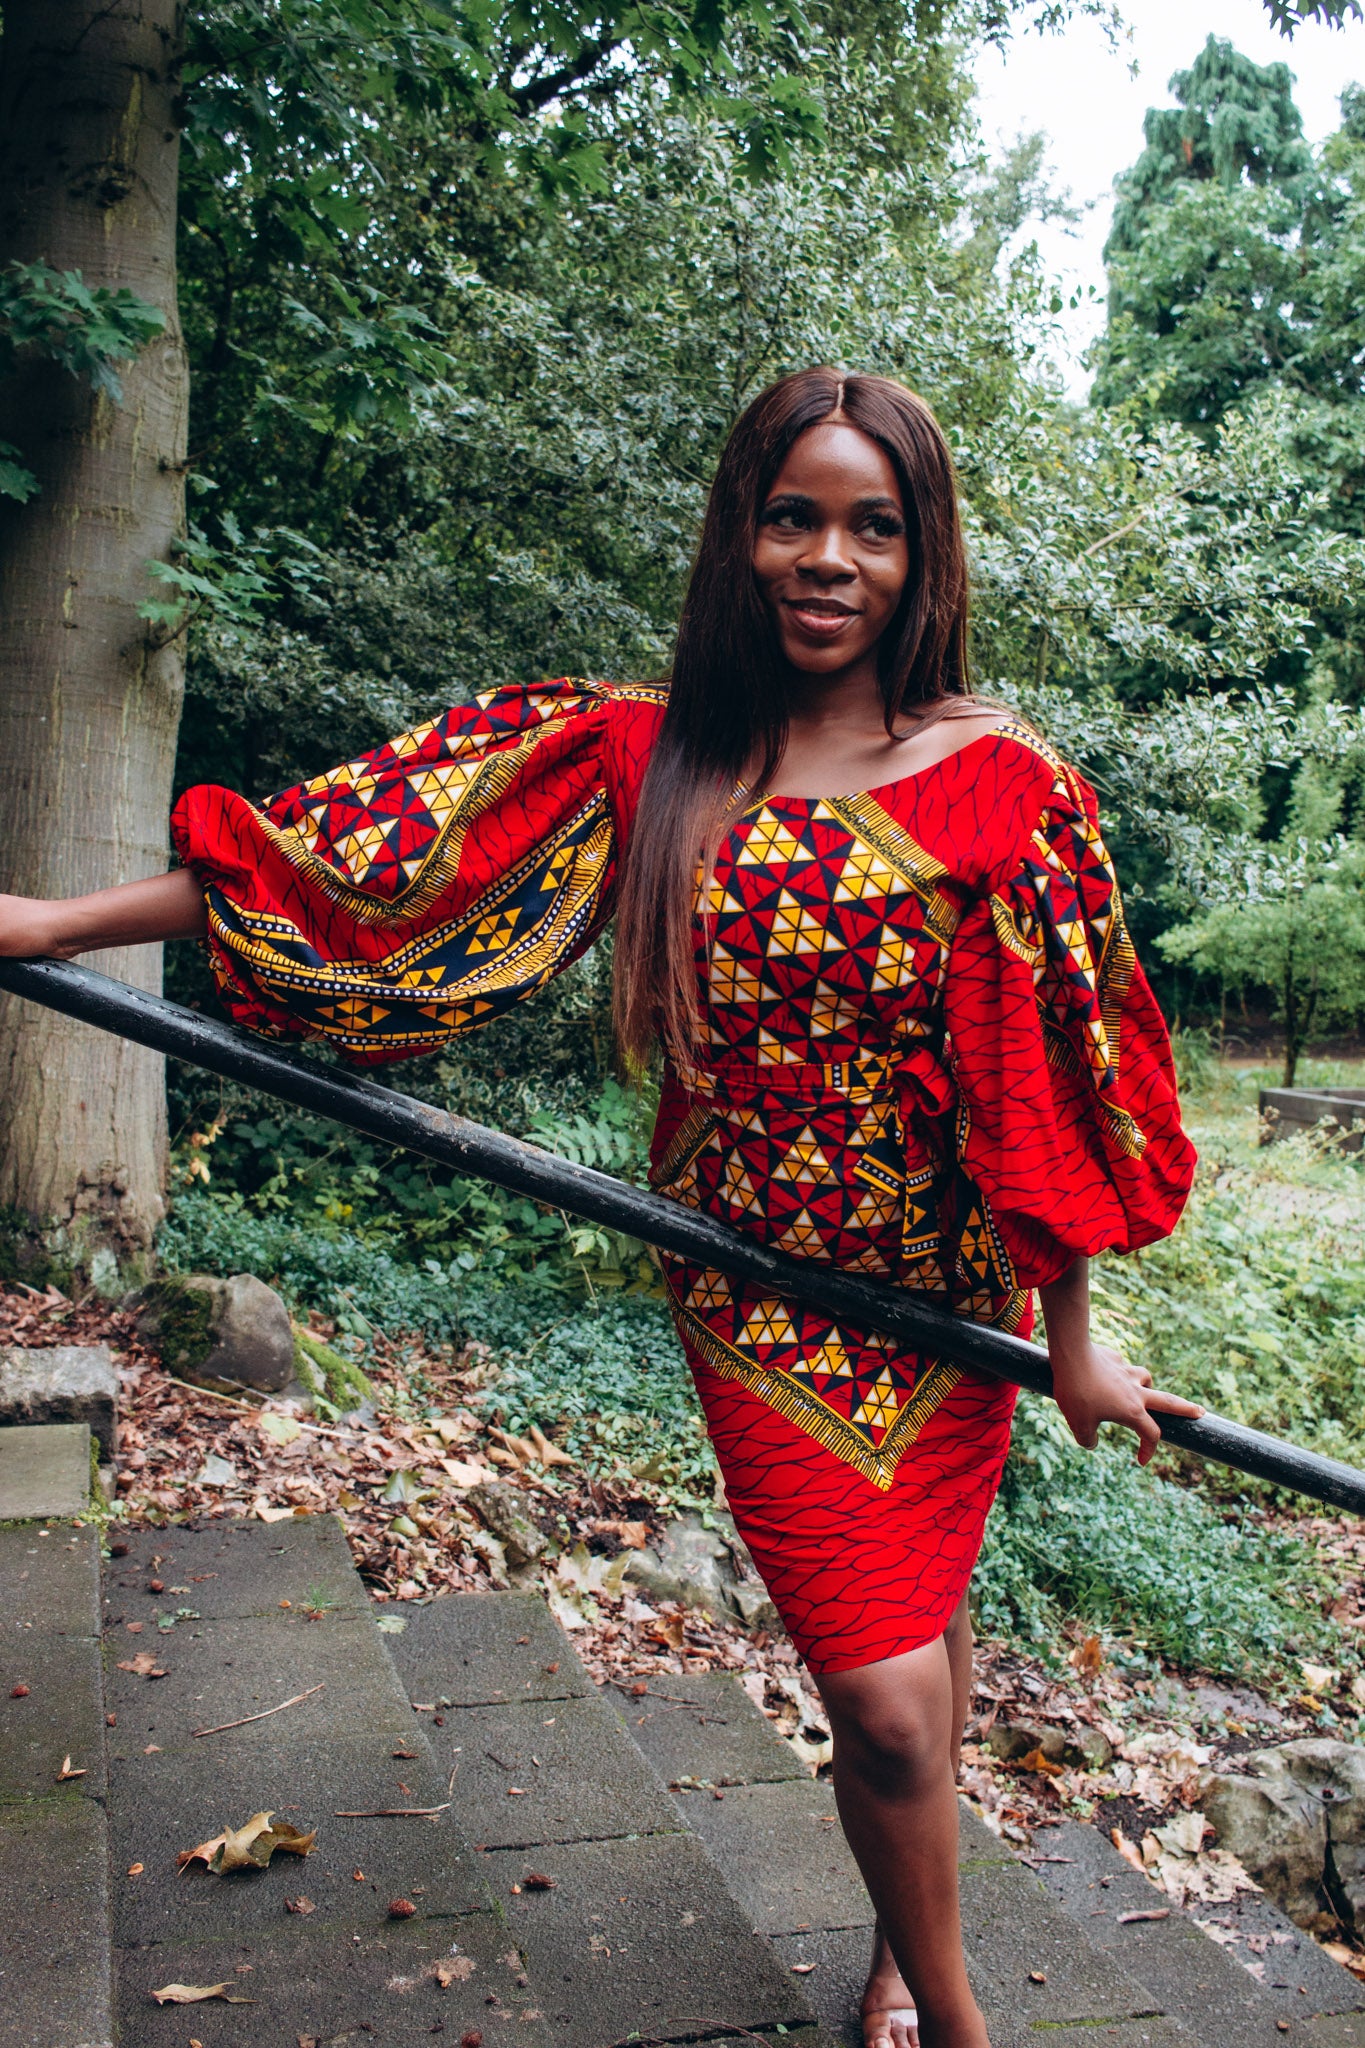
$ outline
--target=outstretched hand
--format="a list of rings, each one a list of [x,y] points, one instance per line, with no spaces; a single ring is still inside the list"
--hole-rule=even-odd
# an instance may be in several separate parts
[[[1205,1412],[1199,1405],[1155,1387],[1149,1370],[1126,1361],[1118,1352],[1087,1339],[1081,1345],[1051,1348],[1054,1397],[1078,1444],[1090,1450],[1097,1445],[1099,1425],[1107,1420],[1132,1429],[1138,1437],[1137,1459],[1146,1466],[1162,1439],[1157,1417],[1162,1413],[1197,1418]]]

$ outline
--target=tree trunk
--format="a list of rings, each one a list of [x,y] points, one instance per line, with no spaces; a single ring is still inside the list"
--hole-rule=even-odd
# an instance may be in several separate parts
[[[0,502],[0,890],[44,896],[73,894],[162,872],[168,862],[166,821],[183,687],[183,643],[160,645],[136,608],[151,592],[146,563],[165,558],[182,527],[189,376],[177,310],[175,252],[183,0],[6,0],[0,52],[0,263],[44,261],[93,285],[125,286],[163,311],[167,327],[136,359],[121,364],[121,407],[50,361],[26,361],[0,385],[0,439],[14,443],[41,486],[27,505]],[[56,1235],[74,1266],[85,1272],[102,1245],[122,1255],[147,1248],[161,1214],[167,1134],[161,1057],[14,1000],[0,999],[0,1201]],[[92,965],[149,989],[160,989],[161,950],[136,947],[93,956]]]
[[[1295,969],[1293,935],[1292,930],[1287,936],[1283,975],[1283,1002],[1285,1014],[1285,1054],[1282,1085],[1290,1089],[1294,1084],[1301,1042]]]

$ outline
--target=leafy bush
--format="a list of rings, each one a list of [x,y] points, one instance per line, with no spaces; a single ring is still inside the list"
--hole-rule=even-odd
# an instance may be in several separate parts
[[[1074,1444],[1057,1410],[1026,1395],[1017,1411],[1012,1452],[975,1579],[974,1599],[979,1625],[989,1633],[1014,1636],[1045,1647],[1056,1644],[1064,1618],[1128,1637],[1154,1657],[1213,1671],[1267,1675],[1292,1648],[1305,1650],[1332,1635],[1311,1599],[1312,1559],[1304,1544],[1258,1528],[1255,1509],[1222,1514],[1202,1495],[1139,1469],[1128,1444],[1116,1439],[1087,1454]]]

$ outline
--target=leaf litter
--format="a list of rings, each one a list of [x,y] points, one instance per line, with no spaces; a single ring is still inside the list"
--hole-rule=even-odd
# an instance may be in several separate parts
[[[730,1671],[812,1774],[829,1768],[829,1726],[813,1683],[786,1637],[663,1600],[641,1598],[625,1575],[632,1553],[655,1541],[669,1506],[666,1493],[626,1472],[617,1481],[583,1473],[542,1423],[517,1436],[479,1411],[497,1367],[483,1346],[435,1356],[415,1343],[373,1332],[365,1365],[375,1390],[375,1417],[320,1426],[292,1403],[249,1404],[177,1382],[138,1341],[129,1313],[0,1284],[0,1341],[30,1346],[107,1341],[116,1355],[122,1387],[116,1514],[132,1527],[249,1516],[267,1522],[331,1511],[346,1529],[354,1562],[374,1590],[381,1627],[402,1628],[402,1603],[451,1592],[517,1588],[542,1591],[592,1676],[642,1700],[663,1690],[649,1681],[702,1672]],[[1163,1672],[1141,1647],[1078,1629],[1043,1658],[1005,1642],[981,1642],[959,1786],[989,1828],[1026,1856],[1039,1852],[1038,1831],[1064,1818],[1090,1820],[1176,1902],[1221,1904],[1243,1887],[1236,1872],[1207,1846],[1188,1848],[1207,1773],[1256,1746],[1329,1731],[1365,1710],[1365,1679],[1305,1661],[1294,1689],[1275,1696]],[[1266,1525],[1291,1527],[1329,1567],[1337,1585],[1332,1618],[1347,1629],[1365,1629],[1365,1531],[1348,1517],[1276,1508]],[[526,1520],[548,1539],[543,1557],[519,1569],[466,1497],[492,1482],[517,1491]],[[1017,1719],[1072,1739],[1085,1728],[1102,1734],[1109,1754],[1077,1761],[1036,1744],[1011,1761],[992,1753],[991,1729]],[[144,1651],[119,1666],[151,1681],[165,1670]],[[336,1327],[315,1313],[312,1332],[330,1342]],[[1348,1968],[1365,1970],[1365,1956],[1350,1948]]]

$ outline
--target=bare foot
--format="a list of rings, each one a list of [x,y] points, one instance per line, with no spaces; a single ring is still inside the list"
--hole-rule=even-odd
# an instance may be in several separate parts
[[[919,2048],[919,2036],[913,1998],[897,1966],[879,1924],[875,1930],[873,1955],[861,2006],[864,2048]]]

